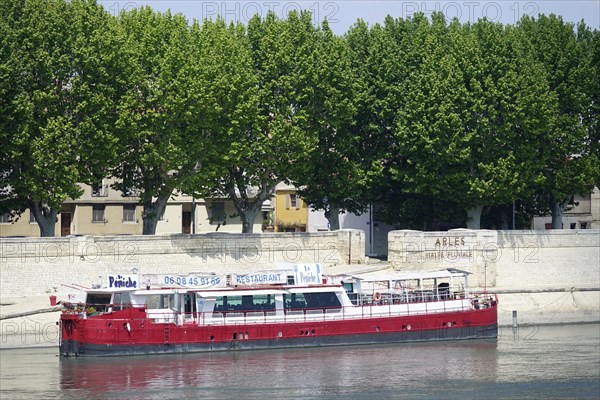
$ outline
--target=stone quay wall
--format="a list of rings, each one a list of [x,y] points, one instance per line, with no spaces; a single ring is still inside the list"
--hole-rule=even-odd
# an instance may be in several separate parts
[[[512,324],[512,312],[517,310],[517,322],[530,323],[562,323],[600,321],[600,230],[495,231],[456,229],[447,232],[393,231],[388,235],[389,245],[388,260],[393,268],[399,270],[433,270],[447,268],[456,268],[470,272],[469,285],[479,290],[488,290],[499,294],[499,324]]]
[[[287,263],[320,263],[325,266],[348,264],[361,264],[365,262],[364,247],[364,232],[359,230],[341,230],[335,232],[299,233],[234,234],[218,233],[191,235],[123,236],[86,236],[66,238],[0,238],[0,297],[31,296],[69,292],[71,285],[89,287],[111,274],[136,272],[142,274],[243,273],[276,269],[279,265]]]
[[[0,349],[24,347],[57,347],[59,335],[56,323],[60,315],[60,307],[51,307],[49,296],[55,296],[60,300],[81,300],[81,288],[105,282],[108,274],[141,274],[244,273],[277,269],[281,264],[294,263],[318,263],[327,266],[365,263],[364,244],[365,236],[362,230],[341,230],[335,232],[243,234],[217,233],[193,235],[119,236],[87,236],[64,238],[0,238]]]

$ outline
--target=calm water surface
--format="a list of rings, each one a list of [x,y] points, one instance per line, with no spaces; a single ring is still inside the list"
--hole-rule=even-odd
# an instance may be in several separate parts
[[[106,358],[102,359],[58,358],[56,349],[0,350],[0,399],[182,399],[187,397],[213,399],[398,399],[402,398],[419,399],[441,398],[446,399],[541,399],[600,399],[600,323],[568,326],[543,326],[523,327],[516,331],[504,327],[498,340],[302,349],[227,353]]]

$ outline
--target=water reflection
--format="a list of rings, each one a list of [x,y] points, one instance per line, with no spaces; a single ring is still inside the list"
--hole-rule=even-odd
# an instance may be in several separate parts
[[[430,343],[399,345],[299,349],[230,353],[148,356],[129,358],[109,358],[95,359],[77,358],[63,359],[60,363],[60,383],[62,390],[81,389],[97,395],[117,390],[140,390],[191,387],[208,389],[221,387],[225,384],[231,389],[270,389],[284,388],[306,392],[315,395],[328,388],[335,387],[336,392],[351,392],[369,387],[392,390],[400,386],[411,386],[427,385],[422,377],[433,377],[440,380],[450,379],[473,380],[495,380],[497,376],[497,343],[488,341],[470,341],[447,343]]]
[[[524,326],[513,332],[511,328],[502,328],[498,341],[488,340],[373,346],[339,347],[227,353],[98,358],[78,358],[60,359],[55,349],[0,350],[0,399],[60,398],[87,398],[168,399],[188,397],[218,399],[281,399],[324,398],[328,399],[403,398],[483,399],[512,398],[585,398],[596,399],[600,397],[600,324],[566,326]]]

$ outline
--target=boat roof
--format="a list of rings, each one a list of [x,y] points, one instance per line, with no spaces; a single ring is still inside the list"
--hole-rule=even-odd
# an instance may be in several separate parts
[[[369,273],[346,275],[348,276],[365,282],[384,281],[411,280],[426,279],[436,279],[447,278],[464,277],[470,274],[470,272],[454,268],[449,268],[437,271],[400,271],[392,270],[371,272]]]
[[[86,292],[89,294],[105,294],[122,293],[127,292],[133,295],[157,295],[176,293],[195,293],[199,297],[208,298],[212,297],[233,296],[243,296],[277,294],[306,293],[314,293],[326,291],[336,291],[343,290],[342,286],[337,284],[325,284],[321,285],[296,286],[288,285],[264,285],[256,287],[238,287],[208,288],[204,289],[171,287],[162,288],[140,289],[113,288],[109,289],[91,289]]]

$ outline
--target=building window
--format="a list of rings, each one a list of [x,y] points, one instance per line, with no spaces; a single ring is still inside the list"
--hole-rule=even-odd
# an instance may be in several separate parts
[[[213,202],[210,209],[209,219],[211,224],[222,224],[225,220],[225,206],[224,202]]]
[[[135,213],[136,209],[136,205],[134,204],[124,204],[123,207],[123,222],[136,222],[136,217]]]
[[[2,213],[4,214],[0,214],[0,223],[11,223],[11,217],[10,213]]]
[[[587,229],[587,222],[580,222],[580,229]]]
[[[298,194],[292,193],[288,195],[286,201],[286,208],[299,208],[299,199],[297,195]]]
[[[106,222],[105,217],[105,205],[93,205],[93,209],[92,220],[93,223],[104,223]]]
[[[34,214],[31,210],[29,213],[29,222],[30,224],[34,224],[38,222],[36,220]]]
[[[570,223],[570,229],[576,229],[576,225],[578,224],[574,223]]]

